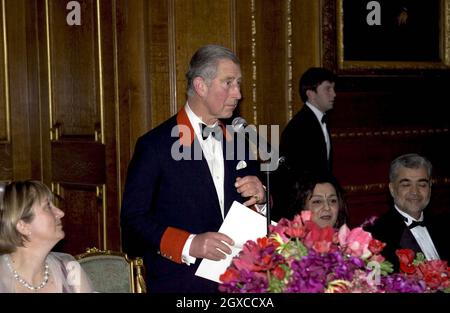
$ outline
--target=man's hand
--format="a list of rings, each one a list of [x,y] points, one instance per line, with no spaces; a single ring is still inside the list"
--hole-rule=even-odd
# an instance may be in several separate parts
[[[265,191],[264,187],[258,177],[254,176],[246,176],[242,178],[239,177],[236,179],[235,186],[242,197],[249,197],[251,198],[242,204],[248,207],[256,204],[263,204],[266,202]]]
[[[216,232],[208,232],[196,235],[192,241],[190,248],[189,254],[193,257],[200,258],[204,258],[216,261],[226,258],[226,254],[231,254],[232,251],[228,245],[232,246],[235,244],[231,238],[224,234]]]

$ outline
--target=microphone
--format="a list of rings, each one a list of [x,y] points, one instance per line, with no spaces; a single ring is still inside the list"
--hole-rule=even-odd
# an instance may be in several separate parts
[[[232,123],[233,129],[235,132],[239,132],[243,131],[243,128],[245,128],[248,126],[247,122],[244,118],[240,117],[237,117],[233,119]]]
[[[271,146],[264,137],[259,135],[258,134],[253,127],[249,127],[249,125],[245,119],[241,117],[235,117],[232,122],[232,128],[234,132],[243,137],[249,142],[254,144],[257,148],[260,159],[264,162],[261,165],[261,171],[275,171],[281,163],[286,163],[286,157],[279,157],[279,151],[273,146],[278,146],[278,138],[279,130],[277,124],[275,129],[271,128],[272,130],[272,136],[271,140],[272,144]],[[270,160],[269,164],[266,163]],[[270,149],[270,153],[268,152]]]
[[[288,162],[286,157],[285,156],[281,156],[280,158],[279,156],[278,162],[278,166],[283,166],[288,170],[290,170],[291,169]]]

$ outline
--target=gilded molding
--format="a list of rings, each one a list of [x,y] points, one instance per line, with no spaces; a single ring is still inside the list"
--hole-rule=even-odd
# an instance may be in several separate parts
[[[336,0],[321,0],[322,8],[322,15],[321,24],[322,32],[321,36],[322,38],[321,42],[322,54],[322,64],[325,68],[334,69],[336,65],[336,13]]]
[[[449,134],[449,128],[426,128],[424,129],[410,129],[404,130],[394,129],[390,129],[375,131],[363,131],[341,132],[335,132],[331,134],[331,137],[336,139],[339,138],[344,138],[367,137],[397,137],[412,136],[421,135],[444,134]]]
[[[101,144],[105,144],[104,115],[104,92],[103,69],[102,46],[102,41],[101,18],[101,1],[97,0],[96,3],[97,32],[98,54],[98,69],[99,75],[98,73],[99,85],[99,94],[100,116],[100,127],[99,134],[96,134],[96,141],[100,142]]]
[[[256,50],[256,7],[255,0],[251,0],[250,5],[251,3],[251,53],[252,75],[252,81],[251,85],[252,89],[252,99],[253,121],[253,125],[257,125],[258,118],[257,109],[257,73]]]
[[[118,68],[119,70],[118,57],[118,48],[117,19],[116,14],[113,14],[112,18],[113,32],[113,50],[114,72],[114,93],[115,101],[114,99],[115,115],[115,125],[120,125],[120,110],[119,79]],[[122,156],[120,149],[121,149],[121,134],[120,127],[115,127],[115,135],[116,161],[118,165],[122,164],[121,156]],[[116,174],[117,190],[120,190],[117,194],[117,201],[118,207],[121,207],[122,199],[122,177],[120,167],[119,165],[116,169]],[[117,1],[113,0],[112,5],[112,11],[117,13]]]
[[[46,38],[47,60],[48,98],[49,122],[50,137],[50,141],[55,141],[59,140],[59,125],[54,125],[53,104],[53,96],[52,92],[53,88],[52,79],[52,61],[51,52],[50,15],[50,7],[49,0],[45,0],[45,16]]]
[[[350,185],[343,186],[343,189],[348,193],[374,192],[383,192],[388,190],[388,183],[376,183],[374,184]],[[443,177],[445,178],[433,179],[432,178],[432,183],[433,185],[444,186],[450,185],[450,178],[448,177]]]
[[[448,0],[444,0],[444,4],[443,5],[444,7],[441,18],[443,19],[444,23],[444,33],[445,35],[443,39],[444,40],[443,45],[443,60],[446,66],[450,66],[450,1]]]
[[[175,0],[169,0],[168,3],[168,56],[169,65],[169,87],[170,107],[170,111],[171,115],[175,115],[178,110],[177,105],[177,93],[176,60],[176,42],[175,9]]]
[[[346,192],[350,193],[365,192],[382,191],[387,190],[389,184],[385,183],[379,183],[377,184],[370,184],[356,185],[352,185],[344,186],[343,188]]]
[[[9,72],[8,68],[9,64],[8,59],[8,48],[6,16],[6,5],[5,0],[1,1],[2,8],[1,9],[2,19],[2,23],[3,47],[3,53],[4,81],[5,106],[6,135],[6,139],[1,141],[3,143],[10,143],[10,127],[11,123],[10,118],[10,106],[9,83]]]
[[[344,32],[344,21],[343,0],[337,0],[337,7],[335,11],[337,16],[336,20],[337,46],[337,65],[339,69],[350,70],[373,69],[446,69],[450,67],[450,0],[441,0],[441,33],[441,57],[442,61],[438,62],[392,61],[344,61],[344,40],[343,36]]]
[[[106,188],[106,184],[96,185],[96,198],[102,201],[102,215],[103,235],[103,239],[102,237],[103,245],[103,249],[107,250],[107,203]]]
[[[292,45],[292,0],[286,0],[286,22],[285,26],[286,38],[286,56],[287,64],[286,75],[287,87],[286,91],[287,95],[286,96],[287,102],[288,116],[288,120],[292,119],[293,113],[293,83],[292,76],[293,78],[292,70],[293,72]]]

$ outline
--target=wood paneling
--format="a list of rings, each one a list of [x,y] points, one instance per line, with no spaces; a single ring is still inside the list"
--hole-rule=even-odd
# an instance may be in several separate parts
[[[50,50],[49,55],[51,74],[49,78],[51,84],[52,96],[50,105],[53,127],[59,127],[59,135],[61,139],[65,137],[85,137],[93,139],[95,130],[99,127],[101,121],[99,104],[100,92],[103,87],[99,81],[98,66],[98,34],[96,13],[98,9],[95,1],[85,0],[80,2],[81,10],[82,26],[68,25],[66,21],[67,10],[65,1],[48,1],[48,8],[49,32],[48,37]]]
[[[65,215],[62,220],[65,233],[65,239],[58,244],[58,250],[69,251],[75,254],[84,251],[89,247],[100,247],[104,246],[103,219],[103,214],[102,201],[97,197],[96,188],[92,186],[82,185],[61,184],[60,187],[62,200],[58,201],[60,209],[64,211]]]
[[[185,74],[192,54],[201,46],[207,44],[219,44],[229,47],[233,47],[233,31],[231,21],[231,14],[235,14],[231,10],[231,4],[233,0],[223,1],[201,1],[193,0],[177,1],[169,0],[169,2],[173,1],[173,15],[169,15],[169,21],[174,20],[170,26],[169,24],[169,32],[173,32],[174,44],[174,50],[168,52],[174,54],[175,58],[175,89],[176,97],[175,101],[177,110],[181,108],[185,103],[186,98],[185,94],[186,90]],[[171,30],[170,27],[175,27]],[[170,112],[173,114],[177,112]]]
[[[65,224],[67,237],[59,247],[70,253],[79,253],[89,247],[95,246],[103,248],[119,249],[120,245],[118,181],[117,152],[116,138],[120,139],[116,132],[116,119],[119,113],[116,98],[117,79],[116,74],[115,25],[113,25],[115,2],[107,1],[81,1],[81,25],[69,26],[66,22],[67,11],[65,2],[53,0],[38,1],[39,7],[37,21],[38,33],[41,44],[39,65],[42,70],[40,78],[41,100],[43,157],[44,179],[47,184],[52,185],[54,192],[61,195],[59,204],[66,214]],[[81,228],[85,230],[81,234],[75,230]]]
[[[41,179],[61,194],[60,205],[65,212],[66,237],[59,247],[68,253],[79,253],[89,246],[120,249],[119,215],[121,196],[128,166],[137,138],[174,114],[185,102],[185,74],[191,54],[202,45],[212,43],[225,45],[235,51],[241,60],[243,98],[236,113],[244,117],[250,123],[280,125],[280,131],[302,105],[298,93],[298,79],[309,66],[324,66],[336,70],[335,1],[286,0],[282,1],[258,0],[232,0],[220,1],[198,0],[81,0],[81,26],[67,26],[66,19],[68,1],[53,0],[0,1],[2,7],[0,41],[0,180]],[[432,202],[436,211],[448,210],[449,204],[449,154],[442,148],[449,140],[449,121],[444,109],[450,98],[446,91],[450,83],[450,71],[400,71],[380,72],[372,71],[338,72],[337,97],[330,124],[334,142],[334,172],[347,190],[351,225],[356,225],[370,215],[382,213],[390,205],[386,187],[389,162],[399,154],[413,151],[425,154],[434,163],[437,177]],[[10,121],[10,139],[8,143],[8,121]]]
[[[9,112],[9,87],[8,62],[8,49],[7,45],[8,43],[5,37],[6,33],[6,16],[4,16],[6,13],[5,5],[3,1],[0,4],[0,69],[0,86],[3,88],[0,88],[0,142],[9,141],[9,121],[10,117]]]

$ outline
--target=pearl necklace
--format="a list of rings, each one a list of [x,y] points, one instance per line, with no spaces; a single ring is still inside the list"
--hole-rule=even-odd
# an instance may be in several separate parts
[[[18,273],[12,266],[10,262],[10,258],[6,255],[4,255],[4,259],[6,263],[7,266],[16,280],[22,285],[28,289],[35,291],[39,290],[46,286],[48,282],[49,278],[49,266],[47,262],[45,262],[44,271],[44,276],[43,280],[38,286],[34,286],[21,277]]]

